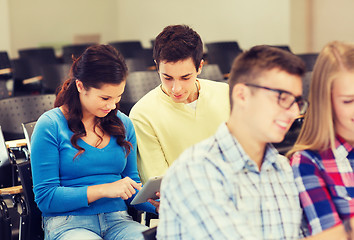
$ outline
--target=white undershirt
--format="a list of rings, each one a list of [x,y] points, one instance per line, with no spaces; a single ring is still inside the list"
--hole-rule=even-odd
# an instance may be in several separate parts
[[[197,102],[198,99],[196,99],[196,100],[190,103],[186,103],[186,105],[190,107],[195,110],[196,110]]]

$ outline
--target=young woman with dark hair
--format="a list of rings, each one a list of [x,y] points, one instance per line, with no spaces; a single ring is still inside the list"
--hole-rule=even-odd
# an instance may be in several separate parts
[[[55,108],[43,114],[38,120],[32,136],[31,161],[32,166],[35,200],[43,214],[43,224],[45,232],[45,239],[143,239],[141,232],[147,228],[132,220],[127,213],[127,207],[136,191],[142,189],[137,169],[136,156],[136,139],[133,126],[129,118],[117,109],[122,94],[124,90],[127,73],[127,69],[123,57],[113,47],[106,45],[96,45],[88,48],[72,65],[69,79],[64,82],[55,102]],[[153,212],[157,209],[149,203],[137,205],[138,209]]]

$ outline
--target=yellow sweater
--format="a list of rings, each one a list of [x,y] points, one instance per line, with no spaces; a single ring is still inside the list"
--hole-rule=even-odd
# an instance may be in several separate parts
[[[135,104],[130,113],[130,117],[134,125],[137,137],[138,151],[138,168],[141,179],[144,184],[150,177],[163,175],[167,169],[180,154],[187,148],[207,138],[215,133],[219,125],[227,120],[230,112],[228,84],[224,83],[200,79],[198,79],[200,83],[200,90],[196,110],[183,103],[176,103],[162,91],[160,85],[148,93]]]

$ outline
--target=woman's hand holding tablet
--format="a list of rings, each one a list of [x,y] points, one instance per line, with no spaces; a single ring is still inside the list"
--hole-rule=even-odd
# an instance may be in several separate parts
[[[131,204],[132,205],[143,203],[147,201],[149,200],[147,199],[157,199],[156,192],[159,192],[162,179],[162,176],[155,176],[157,177],[153,177],[148,180],[143,187],[137,194],[132,201]]]

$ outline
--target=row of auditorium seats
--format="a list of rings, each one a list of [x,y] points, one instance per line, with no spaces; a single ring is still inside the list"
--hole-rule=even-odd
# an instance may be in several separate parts
[[[58,76],[58,73],[50,74],[54,72],[65,73],[69,67],[53,67],[46,69],[45,65],[72,64],[72,56],[78,57],[90,44],[83,44],[79,45],[67,45],[62,48],[63,53],[60,59],[55,56],[54,48],[45,48],[23,49],[19,49],[19,58],[12,60],[12,64],[15,71],[13,77],[18,84],[21,80],[36,77],[53,78],[54,76]],[[236,41],[231,41],[227,42],[220,42],[206,43],[207,51],[204,57],[209,64],[216,64],[226,79],[231,67],[234,58],[243,51]],[[126,41],[124,42],[111,42],[110,44],[118,49],[125,57],[130,71],[143,71],[151,68],[154,64],[152,57],[152,49],[145,49],[139,41]],[[298,54],[306,63],[307,71],[312,71],[313,66],[318,54],[316,53]],[[0,68],[10,68],[11,65],[6,53],[0,53]],[[46,81],[43,81],[43,90],[53,92],[55,84],[46,83]],[[274,46],[291,52],[290,47],[283,45]],[[36,89],[35,85],[31,87]]]
[[[14,94],[17,95],[28,92],[54,93],[60,82],[66,78],[73,56],[77,58],[91,43],[86,44],[72,45],[67,45],[62,47],[62,54],[59,59],[55,54],[54,48],[48,47],[41,48],[21,49],[18,51],[19,55],[18,59],[9,60],[6,52],[0,52],[0,69],[4,68],[9,69],[13,68],[14,71],[3,75],[6,77],[12,77],[14,80]],[[152,48],[143,48],[141,41],[119,41],[108,43],[120,51],[126,59],[128,67],[131,72],[136,71],[144,71],[148,69],[153,69],[154,63],[152,55]],[[207,51],[204,56],[205,60],[208,64],[216,64],[223,75],[223,79],[227,79],[232,63],[236,56],[243,51],[240,47],[237,41],[227,41],[223,42],[213,42],[205,44]],[[316,53],[309,53],[305,54],[297,54],[305,61],[307,70],[312,71],[313,66],[318,54]],[[290,47],[285,45],[274,45],[274,46],[291,52]],[[23,84],[24,79],[31,79],[27,81]]]
[[[9,72],[2,74],[0,71],[0,99],[3,98],[8,97],[5,87],[5,80],[12,79],[13,86],[11,88],[12,95],[22,95],[44,93],[55,93],[58,87],[68,76],[72,60],[68,60],[73,53],[77,58],[88,45],[77,45],[78,49],[75,50],[75,46],[70,46],[70,50],[63,51],[63,59],[68,59],[63,62],[59,62],[55,56],[53,48],[47,48],[25,49],[19,50],[19,58],[10,60],[6,52],[0,52],[0,69],[8,69]],[[130,50],[120,47],[120,51],[126,55],[126,63],[130,72],[155,70],[151,65],[153,64],[152,57],[152,50],[143,49],[140,44],[140,50]],[[217,65],[211,63],[210,66],[206,66],[200,77],[218,81],[223,81],[224,79]],[[118,43],[111,43],[118,49]],[[69,45],[62,48],[65,49],[69,49]]]

